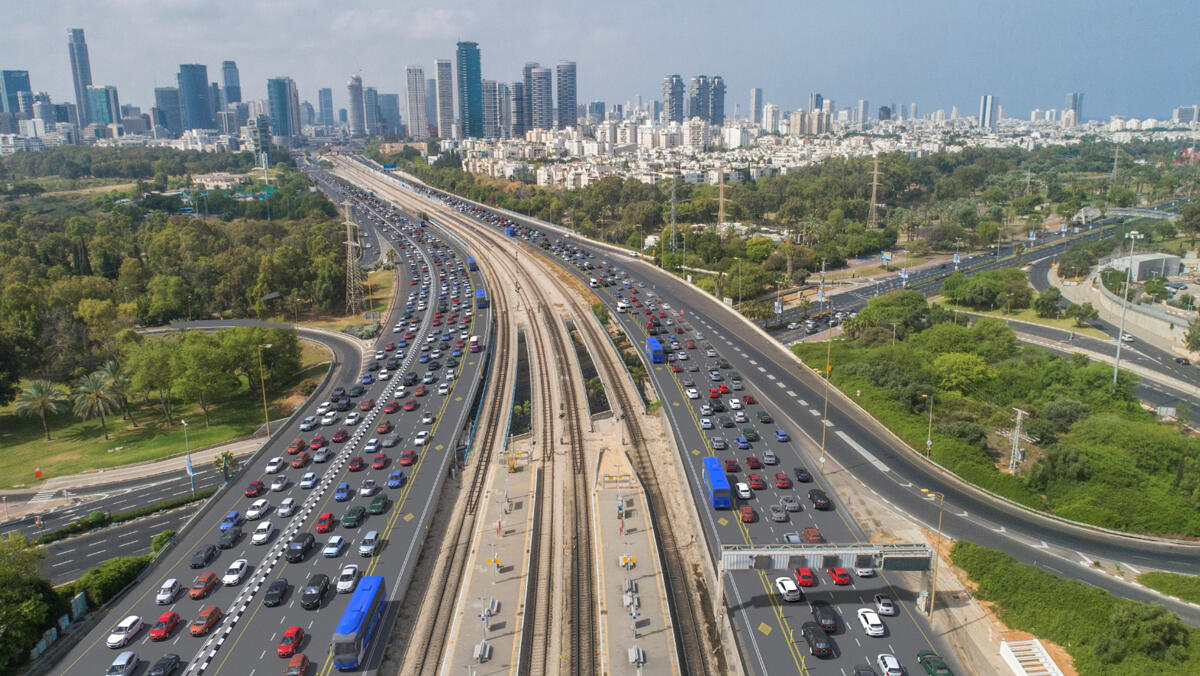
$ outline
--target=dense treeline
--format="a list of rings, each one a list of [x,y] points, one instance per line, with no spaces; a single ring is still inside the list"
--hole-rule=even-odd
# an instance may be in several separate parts
[[[720,272],[724,275],[700,280],[713,290],[741,286],[744,296],[753,299],[786,274],[798,280],[825,263],[830,268],[842,267],[851,258],[872,255],[895,246],[902,233],[911,252],[978,247],[1040,227],[1046,215],[1072,216],[1082,205],[1130,205],[1137,197],[1162,198],[1198,176],[1190,168],[1171,165],[1172,144],[1134,142],[1118,146],[1122,168],[1112,177],[1113,143],[1086,143],[1033,150],[965,148],[918,157],[895,153],[880,156],[879,202],[884,205],[879,228],[867,228],[873,161],[867,158],[833,159],[788,173],[726,185],[726,219],[752,225],[769,225],[788,235],[781,245],[769,239],[755,251],[745,239],[707,229],[678,228],[673,241],[668,227],[671,183],[646,184],[632,178],[606,177],[579,190],[550,189],[474,176],[461,170],[457,157],[447,153],[431,166],[410,149],[401,155],[383,156],[373,147],[367,152],[383,163],[397,163],[431,185],[472,199],[575,228],[587,236],[639,248],[647,235],[660,235],[662,244],[656,249],[664,267],[674,270],[681,266]],[[717,186],[677,184],[677,223],[711,225],[717,221],[719,194]],[[737,270],[737,261],[753,263]]]
[[[150,179],[159,174],[178,176],[223,171],[244,172],[254,167],[257,161],[252,153],[221,153],[177,150],[168,148],[111,148],[80,146],[59,146],[40,152],[21,152],[0,159],[0,181],[18,181],[55,176],[72,179],[86,177],[107,178]]]
[[[32,213],[17,203],[0,208],[0,256],[6,261],[0,276],[0,403],[10,400],[20,375],[64,382],[77,378],[117,355],[116,343],[121,331],[136,325],[153,325],[186,318],[240,317],[338,308],[344,296],[343,235],[333,205],[318,192],[310,192],[308,180],[295,171],[280,172],[274,194],[265,200],[236,200],[210,192],[211,211],[234,217],[229,220],[173,215],[161,194],[151,193],[127,202],[102,195],[93,206],[67,218]],[[273,219],[265,220],[269,208]]]
[[[927,303],[918,291],[879,296],[843,325],[849,340],[833,344],[833,380],[845,391],[862,393],[858,401],[913,446],[924,448],[932,396],[933,424],[932,458],[969,480],[1018,501],[1075,520],[1133,532],[1194,536],[1200,534],[1200,442],[1143,410],[1133,392],[1136,378],[1124,371],[1114,388],[1111,367],[1079,356],[1061,357],[1039,348],[1021,346],[1012,330],[998,319],[984,318],[965,326],[962,318]],[[1016,476],[998,471],[997,465],[1008,466],[1007,442],[997,434],[1012,427],[1013,407],[1029,413],[1022,430],[1036,440]],[[799,351],[814,368],[825,365],[824,345],[800,345]]]

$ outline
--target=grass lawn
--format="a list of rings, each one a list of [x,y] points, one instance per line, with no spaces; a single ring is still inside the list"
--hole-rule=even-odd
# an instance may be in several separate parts
[[[1038,317],[1036,313],[1031,307],[1008,313],[1002,310],[980,311],[971,308],[950,303],[940,296],[930,297],[930,302],[935,302],[950,310],[954,310],[1003,319],[1009,319],[1042,325],[1073,332],[1079,335],[1104,340],[1111,340],[1109,336],[1101,331],[1092,327],[1077,327],[1074,319],[1067,318],[1051,319]]]
[[[369,292],[366,297],[367,311],[377,312],[384,315],[395,291],[395,285],[397,274],[395,270],[377,270],[368,273],[367,278]],[[363,324],[362,315],[340,316],[315,314],[307,317],[302,317],[300,324],[337,331],[351,326]]]
[[[13,415],[11,405],[0,408],[0,469],[0,488],[32,487],[47,478],[162,458],[184,452],[184,436],[180,418],[189,420],[188,443],[194,449],[248,436],[264,422],[261,398],[257,392],[247,391],[213,406],[210,413],[210,426],[205,426],[203,412],[192,402],[175,401],[174,426],[168,426],[158,406],[139,405],[134,413],[140,426],[135,428],[118,415],[107,417],[110,439],[105,442],[99,419],[83,421],[66,412],[48,419],[52,439],[46,442],[39,419]],[[305,399],[304,390],[320,382],[328,368],[329,352],[317,344],[302,340],[302,370],[288,382],[268,390],[268,407],[272,420],[288,416]],[[33,477],[36,466],[42,469],[43,479]]]
[[[1137,579],[1141,584],[1161,592],[1192,603],[1200,603],[1200,576],[1187,575],[1168,572],[1154,571],[1141,574]]]

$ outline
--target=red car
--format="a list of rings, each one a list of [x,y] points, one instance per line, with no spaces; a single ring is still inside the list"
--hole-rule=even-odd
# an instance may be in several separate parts
[[[373,398],[368,397],[361,402],[359,406],[360,411],[368,411],[374,406],[375,402]]]
[[[781,472],[775,475],[775,484],[778,489],[786,489],[791,488],[791,481],[785,473]]]
[[[754,456],[749,456],[746,460],[748,468],[757,470],[762,468],[761,463],[758,458]]]
[[[709,391],[709,397],[713,399],[719,398],[720,394],[719,389],[715,388],[711,388]]]
[[[384,350],[389,352],[395,350],[397,345],[393,342],[388,342],[388,343],[384,345]]]
[[[417,454],[415,450],[410,449],[403,451],[399,457],[399,464],[402,466],[411,466],[417,461]]]
[[[802,587],[812,587],[816,585],[816,577],[811,569],[806,567],[798,567],[794,569],[794,574],[798,585]]]
[[[838,567],[828,568],[827,572],[836,586],[837,585],[841,586],[851,584],[851,579],[848,573],[844,568]]]
[[[751,405],[756,404],[755,396],[748,394],[742,396],[743,404]]]
[[[672,372],[674,373],[678,373],[682,371],[682,367],[681,367],[676,363],[672,363],[669,367]]]
[[[171,611],[165,611],[158,619],[153,626],[150,632],[149,637],[151,641],[159,641],[169,639],[177,627],[179,622],[180,617],[178,613]]]
[[[349,472],[355,472],[360,471],[364,469],[364,464],[363,460],[361,456],[355,456],[350,459],[348,467]]]
[[[441,326],[442,321],[438,319],[434,319],[431,323],[432,326]]]
[[[766,487],[765,483],[761,476],[757,474],[750,474],[748,477],[748,482],[750,487],[755,490],[764,490]]]
[[[735,473],[740,471],[740,468],[736,459],[726,459],[725,463],[724,468],[727,473]]]
[[[418,397],[422,397],[426,395],[427,391],[424,385],[419,385],[413,392],[414,396]]]
[[[249,498],[254,498],[260,496],[265,492],[266,488],[263,482],[258,480],[256,480],[251,482],[245,490],[244,495]]]
[[[802,534],[809,543],[822,543],[825,541],[822,534],[818,528],[814,526],[807,526],[802,529]]]
[[[283,658],[289,658],[295,654],[298,647],[302,642],[304,638],[304,630],[298,626],[291,626],[286,630],[277,647],[277,656]]]
[[[729,387],[724,383],[720,383],[717,388],[721,394],[727,394],[730,392]]]
[[[316,522],[316,533],[327,533],[332,529],[334,521],[333,515],[329,512],[325,512],[319,516]]]
[[[372,464],[373,469],[377,470],[385,468],[388,462],[388,458],[386,454],[381,452],[374,456]]]
[[[336,431],[332,437],[332,441],[335,443],[343,443],[348,440],[349,436],[348,431],[344,429],[340,429]]]
[[[299,469],[305,467],[311,459],[311,455],[306,451],[300,451],[294,458],[291,464],[292,468]]]
[[[414,332],[410,330],[405,332],[404,336],[406,340],[411,340],[415,338],[415,334]]]
[[[385,434],[391,431],[392,427],[390,420],[384,419],[376,426],[376,432],[379,434]]]
[[[745,523],[750,523],[756,521],[756,514],[754,508],[749,505],[744,505],[739,508],[741,521]]]
[[[202,609],[195,620],[193,620],[189,628],[191,636],[202,636],[208,634],[221,618],[222,614],[221,609],[217,606],[211,605]]]
[[[322,435],[316,435],[312,440],[309,445],[311,450],[317,450],[321,448],[327,444],[327,439]]]
[[[403,407],[404,411],[412,411],[416,409],[418,405],[415,399],[410,398],[405,401]]]
[[[306,445],[303,439],[296,439],[292,442],[291,442],[287,448],[287,454],[294,454],[304,449]]]
[[[696,349],[696,346],[693,340],[687,340],[685,343],[685,347],[688,349]]]
[[[391,414],[397,412],[400,408],[400,404],[394,400],[388,402],[385,406],[383,410],[384,414]]]

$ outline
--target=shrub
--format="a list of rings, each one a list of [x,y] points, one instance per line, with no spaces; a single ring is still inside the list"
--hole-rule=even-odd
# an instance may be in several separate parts
[[[174,538],[176,531],[171,529],[167,529],[157,534],[152,538],[152,552],[157,553],[164,547]]]
[[[105,603],[134,580],[151,559],[151,555],[120,557],[105,562],[87,571],[75,584],[75,591],[85,593],[92,607],[97,607]]]

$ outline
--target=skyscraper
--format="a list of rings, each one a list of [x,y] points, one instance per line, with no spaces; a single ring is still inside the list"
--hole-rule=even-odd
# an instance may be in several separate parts
[[[523,109],[524,113],[523,126],[526,131],[534,128],[533,96],[533,70],[540,67],[540,64],[536,62],[526,62],[523,66],[522,71],[522,75],[524,99]]]
[[[705,74],[691,77],[688,94],[688,109],[687,114],[688,118],[697,117],[705,121],[709,120],[710,102],[710,84],[709,79]]]
[[[453,67],[450,59],[435,59],[436,98],[437,113],[436,118],[438,136],[445,139],[449,139],[454,137]]]
[[[302,126],[300,115],[298,93],[295,83],[290,77],[278,77],[269,79],[267,83],[268,101],[268,108],[273,138],[280,139],[279,145],[290,145],[293,138],[301,135]]]
[[[498,118],[499,134],[501,138],[507,138],[512,136],[512,111],[511,90],[508,84],[499,81],[496,85],[497,91],[496,95],[498,110]]]
[[[980,107],[978,121],[980,127],[985,128],[994,128],[996,120],[997,104],[995,95],[981,95]]]
[[[374,87],[366,87],[363,91],[363,104],[365,132],[368,136],[380,134],[378,90]]]
[[[236,62],[232,60],[227,60],[222,62],[222,67],[224,90],[224,101],[226,105],[230,103],[237,103],[242,101],[242,97],[239,72]]]
[[[433,78],[427,78],[425,85],[425,90],[426,112],[425,117],[426,123],[427,135],[433,132],[429,131],[436,125],[437,116],[436,93],[436,80]]]
[[[318,92],[318,124],[325,127],[332,127],[334,124],[334,111],[332,99],[332,88],[321,88]]]
[[[28,70],[2,70],[0,74],[0,102],[3,106],[2,111],[18,116],[21,111],[19,97],[19,92],[24,92],[32,97]]]
[[[209,98],[210,114],[213,118],[215,120],[216,113],[222,108],[222,96],[219,83],[213,82],[209,86]]]
[[[426,118],[426,81],[423,69],[420,65],[410,65],[406,67],[407,91],[408,129],[409,136],[415,139],[425,139],[428,133]]]
[[[680,75],[674,74],[664,79],[663,86],[663,103],[666,113],[668,122],[682,122],[684,118],[684,84]]]
[[[592,101],[587,104],[586,110],[587,120],[589,124],[595,124],[604,120],[606,106],[603,101]]]
[[[87,112],[87,87],[92,85],[92,79],[89,54],[85,40],[83,29],[70,29],[68,47],[74,87],[77,113],[81,127],[86,125],[89,120]]]
[[[403,119],[400,106],[400,95],[395,93],[378,94],[379,124],[381,133],[388,134],[399,134],[403,125]],[[412,124],[411,118],[408,124]]]
[[[810,93],[809,102],[809,112],[819,112],[823,109],[824,99],[821,93],[814,92]]]
[[[483,80],[481,84],[482,104],[482,138],[499,138],[500,134],[499,123],[499,112],[497,84],[494,80]]]
[[[722,76],[717,75],[710,77],[709,84],[709,104],[707,120],[714,125],[723,125],[725,118],[725,100],[726,88]]]
[[[557,128],[564,129],[577,126],[577,94],[576,65],[574,61],[564,61],[558,61],[556,66],[557,86]]]
[[[750,99],[750,105],[751,121],[755,124],[761,124],[762,120],[763,92],[763,88],[751,88]]]
[[[209,80],[207,76],[207,67],[202,64],[181,64],[177,75],[184,129],[209,129],[214,128],[209,100]]]
[[[531,80],[532,92],[530,97],[532,108],[532,129],[551,129],[554,124],[553,114],[552,81],[551,71],[547,68],[538,67],[531,70]]]
[[[462,138],[477,138],[483,135],[483,128],[481,56],[477,42],[457,42],[457,65],[459,109]]]
[[[1082,106],[1084,97],[1084,93],[1071,92],[1066,95],[1065,109],[1073,110],[1075,114],[1074,122],[1077,124],[1083,121],[1082,114]]]
[[[352,136],[360,136],[366,134],[364,111],[362,77],[355,75],[350,78],[348,85],[349,111],[349,131]]]
[[[517,81],[510,84],[510,102],[512,123],[509,132],[510,137],[523,138],[527,129],[525,125],[526,114],[525,107],[525,83],[522,81]]]
[[[92,86],[87,87],[88,108],[92,114],[91,122],[104,125],[119,124],[121,120],[120,106],[116,88],[112,86]]]
[[[163,128],[172,137],[179,137],[183,131],[181,106],[178,87],[159,87],[154,89],[155,95],[155,106],[153,116],[154,126]]]
[[[864,129],[867,127],[869,112],[869,104],[867,100],[859,98],[857,108],[857,119],[856,121],[859,129]]]

